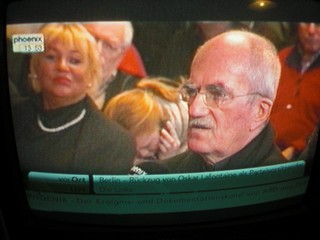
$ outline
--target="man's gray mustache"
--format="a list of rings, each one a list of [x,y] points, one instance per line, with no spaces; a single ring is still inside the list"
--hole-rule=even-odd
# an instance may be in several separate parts
[[[214,125],[212,119],[206,118],[192,118],[194,119],[189,119],[189,128],[212,128]]]

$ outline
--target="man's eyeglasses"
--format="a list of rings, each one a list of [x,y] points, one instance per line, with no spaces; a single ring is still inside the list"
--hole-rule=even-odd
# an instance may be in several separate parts
[[[187,84],[182,87],[181,92],[182,100],[190,104],[193,102],[197,95],[198,94],[202,94],[204,97],[204,102],[207,106],[212,107],[216,106],[221,107],[226,101],[231,100],[235,98],[254,95],[262,95],[258,93],[252,93],[240,95],[233,96],[230,94],[226,92],[224,88],[216,85],[210,85],[206,87],[204,91],[201,91],[201,88],[195,86],[195,85],[191,84]]]

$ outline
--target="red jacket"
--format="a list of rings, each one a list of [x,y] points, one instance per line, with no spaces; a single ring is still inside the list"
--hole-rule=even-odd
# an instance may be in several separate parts
[[[319,54],[317,58],[303,74],[300,73],[300,61],[301,57],[297,48],[295,47],[289,47],[280,51],[279,55],[282,67],[282,71],[277,95],[271,115],[271,121],[276,133],[276,140],[281,149],[285,149],[286,147],[293,146],[298,153],[306,146],[307,140],[317,125],[320,121],[320,58]]]
[[[123,58],[118,67],[118,70],[120,70],[130,75],[131,75],[135,76],[139,78],[143,78],[147,76],[146,70],[142,59],[140,54],[135,46],[132,44],[128,49],[125,54]]]

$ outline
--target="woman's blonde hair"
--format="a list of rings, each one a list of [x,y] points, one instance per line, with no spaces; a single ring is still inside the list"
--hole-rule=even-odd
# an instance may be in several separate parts
[[[160,130],[160,125],[163,113],[159,104],[150,93],[140,89],[134,89],[123,92],[116,96],[111,99],[104,110],[104,113],[106,117],[117,122],[129,131],[133,136],[137,136],[143,134],[149,134],[155,131]]]
[[[88,32],[84,26],[79,23],[51,23],[43,25],[40,29],[38,33],[42,33],[44,37],[44,44],[45,50],[53,41],[58,41],[68,46],[75,47],[85,58],[86,56],[90,65],[87,71],[87,81],[91,83],[92,87],[93,88],[97,87],[98,82],[101,77],[101,69],[100,56],[96,44],[94,37]],[[43,53],[38,53],[32,55],[30,62],[30,66],[29,83],[32,89],[37,93],[42,91],[41,86],[39,82],[37,71],[37,66],[38,68],[40,58]]]
[[[179,102],[179,97],[178,84],[173,82],[174,81],[164,78],[146,78],[140,80],[134,89],[128,90],[121,93],[110,99],[104,111],[105,116],[110,119],[115,120],[131,132],[135,136],[142,134],[149,134],[156,130],[160,130],[164,122],[169,119],[169,115],[164,106],[164,102],[175,103]]]
[[[174,81],[170,79],[162,77],[156,77],[154,78],[146,78],[141,80],[137,85],[137,87],[143,89],[152,93],[157,101],[162,107],[163,115],[162,123],[168,120],[170,120],[173,125],[180,140],[183,145],[187,138],[188,118],[188,108],[187,104],[183,101],[181,101],[180,90],[184,83],[186,79],[182,78]]]
[[[136,86],[137,88],[142,89],[151,93],[155,96],[160,97],[160,98],[170,102],[175,102],[179,101],[179,89],[180,83],[163,77],[151,77],[147,78],[144,78],[139,81]]]

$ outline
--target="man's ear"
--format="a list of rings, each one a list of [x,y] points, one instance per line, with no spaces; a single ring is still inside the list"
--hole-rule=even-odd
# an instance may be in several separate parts
[[[273,101],[272,100],[267,98],[261,97],[256,103],[255,111],[254,116],[253,114],[254,119],[251,125],[251,130],[254,130],[265,124],[268,120],[270,115],[273,103]]]

